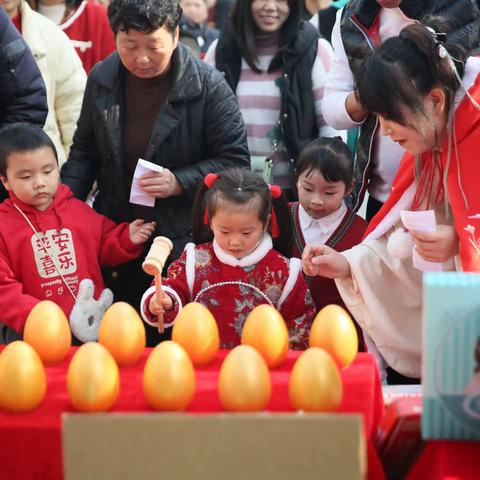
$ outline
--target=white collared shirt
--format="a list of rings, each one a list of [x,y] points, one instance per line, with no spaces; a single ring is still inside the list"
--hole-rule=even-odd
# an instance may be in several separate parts
[[[304,237],[306,244],[323,244],[328,240],[338,227],[344,218],[347,208],[343,202],[342,203],[338,210],[327,216],[320,219],[315,219],[308,214],[300,203],[299,206],[299,217],[300,227]]]

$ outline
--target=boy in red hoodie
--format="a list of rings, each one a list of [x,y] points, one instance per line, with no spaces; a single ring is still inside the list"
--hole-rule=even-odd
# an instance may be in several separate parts
[[[0,310],[2,314],[0,328],[0,341],[7,342],[21,336],[29,312],[41,300],[51,300],[58,304],[68,317],[75,310],[77,321],[74,325],[70,316],[73,334],[81,341],[95,340],[102,313],[112,300],[111,292],[104,290],[98,303],[92,296],[99,295],[104,286],[100,266],[113,266],[134,259],[142,253],[143,245],[154,231],[154,224],[139,220],[118,225],[75,198],[67,186],[59,184],[59,172],[56,152],[52,140],[39,128],[28,124],[19,123],[6,126],[0,130],[0,179],[11,197],[0,205]],[[91,312],[92,305],[100,312],[96,315]],[[84,320],[83,325],[78,323],[78,317]],[[91,326],[92,315],[96,320]]]

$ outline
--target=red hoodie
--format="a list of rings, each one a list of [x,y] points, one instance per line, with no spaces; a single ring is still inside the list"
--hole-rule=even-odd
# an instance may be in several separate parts
[[[113,266],[137,258],[143,249],[143,245],[132,244],[129,237],[128,222],[118,225],[75,198],[67,186],[60,184],[52,204],[43,212],[22,202],[11,191],[10,198],[0,205],[0,321],[5,324],[22,333],[28,313],[41,300],[51,300],[58,304],[68,317],[74,304],[74,299],[53,264],[50,257],[54,258],[65,280],[76,295],[81,280],[88,278],[94,282],[96,299],[104,287],[101,270],[101,266]],[[25,219],[15,207],[14,202],[21,209],[43,240],[43,245]],[[49,251],[47,256],[43,246]]]

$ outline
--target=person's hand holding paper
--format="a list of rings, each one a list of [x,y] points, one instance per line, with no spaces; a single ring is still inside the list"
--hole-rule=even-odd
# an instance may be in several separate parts
[[[431,232],[410,231],[418,253],[423,259],[429,262],[438,262],[442,263],[447,261],[457,254],[459,250],[459,240],[455,228],[451,225],[438,225],[435,231]]]
[[[147,161],[143,159],[139,159],[135,170],[132,182],[130,196],[130,203],[152,207],[155,205],[155,196],[151,195],[149,192],[145,191],[141,184],[141,180],[147,175],[152,174],[152,172],[160,173],[163,171],[163,167]]]
[[[412,260],[415,267],[422,271],[443,271],[442,263],[453,257],[458,251],[458,237],[453,226],[436,224],[435,214],[433,210],[421,211],[404,211],[401,212],[402,222],[405,228],[409,230],[415,245],[413,251]]]
[[[178,195],[182,193],[182,188],[178,182],[174,174],[168,169],[142,159],[139,159],[133,178],[130,196],[130,202],[141,205],[150,206],[154,206],[155,202],[155,198],[167,198],[174,195]]]

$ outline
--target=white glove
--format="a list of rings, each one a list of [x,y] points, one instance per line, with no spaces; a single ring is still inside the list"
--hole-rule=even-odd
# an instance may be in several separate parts
[[[95,300],[93,296],[94,292],[94,286],[92,280],[85,279],[80,282],[77,299],[71,312],[69,321],[72,332],[79,341],[85,342],[97,340],[99,327],[104,314],[113,301],[113,292],[108,288],[103,290],[98,300]]]

